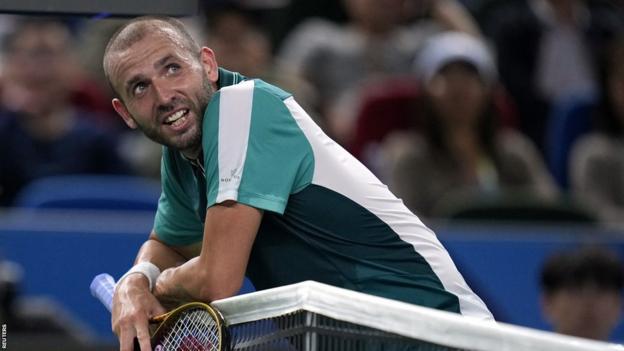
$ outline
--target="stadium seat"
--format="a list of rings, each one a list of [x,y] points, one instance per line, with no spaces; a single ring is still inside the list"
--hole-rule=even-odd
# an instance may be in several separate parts
[[[157,181],[140,177],[111,175],[70,175],[66,176],[54,176],[41,178],[32,182],[22,189],[16,198],[15,206],[29,208],[92,209],[129,210],[138,210],[155,211],[156,209],[161,189],[160,185]]]
[[[393,131],[406,130],[413,126],[418,127],[418,98],[420,94],[418,83],[414,78],[390,78],[363,88],[362,101],[358,109],[354,134],[354,138],[348,149],[356,158],[363,160],[367,147],[373,143],[381,143],[385,137]]]
[[[573,144],[579,137],[591,130],[591,112],[595,104],[595,100],[591,97],[572,97],[566,98],[553,105],[548,123],[546,134],[546,161],[551,172],[556,181],[563,190],[568,189],[569,181],[569,177],[568,173],[570,152]]]
[[[506,195],[475,197],[451,200],[439,207],[436,212],[436,217],[459,221],[508,222],[517,222],[549,224],[557,223],[562,224],[570,223],[583,224],[594,224],[598,222],[596,216],[587,209],[573,202],[563,199],[556,201],[548,201],[523,194],[504,194]]]

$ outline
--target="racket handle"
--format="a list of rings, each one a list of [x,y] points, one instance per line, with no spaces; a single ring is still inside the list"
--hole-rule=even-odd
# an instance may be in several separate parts
[[[112,307],[112,300],[115,287],[115,282],[112,276],[106,273],[103,273],[96,276],[93,280],[90,286],[90,290],[93,296],[96,297],[111,313]]]
[[[97,298],[108,310],[110,312],[112,312],[112,300],[116,283],[113,277],[106,273],[102,273],[94,277],[90,285],[90,290],[93,296]],[[134,345],[133,347],[135,351],[140,351],[140,345],[137,338],[135,336],[134,341]]]

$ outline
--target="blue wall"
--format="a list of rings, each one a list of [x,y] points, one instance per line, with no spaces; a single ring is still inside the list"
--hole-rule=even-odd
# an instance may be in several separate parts
[[[125,213],[103,212],[91,213],[76,211],[72,212],[15,212],[0,214],[0,255],[21,264],[25,271],[23,291],[26,295],[45,295],[53,298],[76,317],[87,324],[101,338],[110,340],[114,337],[110,331],[110,318],[106,310],[90,295],[88,287],[93,276],[102,272],[107,272],[118,278],[131,265],[137,250],[146,238],[152,225],[153,213]],[[500,321],[543,329],[549,329],[540,314],[538,281],[540,268],[546,258],[554,252],[584,244],[597,242],[611,246],[624,258],[624,233],[612,232],[583,227],[553,227],[485,225],[434,225],[433,227],[469,283],[487,303]],[[624,341],[624,325],[620,325],[614,336],[614,340]]]
[[[22,289],[26,295],[46,295],[52,297],[76,317],[87,324],[101,337],[112,338],[110,330],[110,316],[104,307],[90,295],[89,286],[92,278],[98,273],[107,272],[117,278],[131,266],[138,249],[149,233],[153,215],[145,214],[136,217],[129,224],[126,217],[107,213],[92,215],[68,213],[54,216],[21,216],[17,218],[0,217],[0,255],[23,266],[25,274]],[[109,231],[112,226],[116,227]]]
[[[595,228],[583,227],[487,226],[474,227],[460,226],[437,228],[438,234],[458,267],[471,286],[486,302],[499,321],[541,329],[550,330],[549,326],[543,318],[540,309],[540,296],[539,281],[541,268],[548,257],[557,252],[572,249],[581,245],[598,244],[607,246],[617,252],[620,257],[624,257],[624,233],[601,230]],[[620,323],[613,335],[613,341],[624,342],[624,323]]]

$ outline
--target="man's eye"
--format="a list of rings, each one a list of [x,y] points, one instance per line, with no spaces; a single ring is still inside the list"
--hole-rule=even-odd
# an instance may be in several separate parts
[[[172,64],[174,63],[167,65],[167,69],[168,73],[175,73],[180,70],[180,66],[177,64]]]
[[[133,90],[133,94],[135,95],[139,95],[144,92],[147,87],[147,84],[143,83],[138,83],[134,86]]]

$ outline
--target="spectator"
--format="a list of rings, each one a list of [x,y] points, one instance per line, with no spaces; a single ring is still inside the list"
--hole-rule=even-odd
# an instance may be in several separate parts
[[[553,256],[545,263],[541,275],[542,299],[542,310],[545,317],[552,325],[554,330],[559,333],[598,340],[608,340],[615,327],[621,319],[622,307],[622,293],[624,285],[624,273],[621,260],[613,252],[599,248],[586,248],[562,253]]]
[[[4,45],[4,72],[0,111],[0,206],[9,206],[21,188],[35,178],[53,175],[75,173],[121,173],[126,171],[126,167],[117,153],[114,139],[105,132],[94,125],[90,114],[76,109],[70,102],[72,86],[76,64],[72,57],[72,43],[69,31],[61,22],[49,19],[29,20],[16,23],[15,30],[7,35]]]
[[[257,77],[271,83],[279,85],[292,92],[296,99],[304,107],[314,105],[315,98],[314,92],[307,82],[296,76],[275,69],[273,53],[273,45],[267,33],[262,30],[256,21],[251,10],[234,3],[228,3],[219,5],[215,5],[206,11],[207,19],[207,43],[212,47],[224,68],[235,71],[250,77]]]
[[[498,53],[498,63],[502,81],[517,105],[520,116],[520,128],[544,152],[545,129],[552,102],[573,95],[591,96],[598,93],[598,84],[595,72],[596,66],[596,54],[602,51],[607,41],[622,25],[622,19],[611,9],[601,6],[592,6],[585,0],[525,0],[510,2],[495,2],[492,10],[482,17],[487,19],[484,24],[484,32],[493,39]]]
[[[624,214],[624,147],[622,143],[624,136],[624,37],[619,37],[610,47],[601,66],[603,68],[601,76],[603,92],[599,107],[595,114],[598,130],[583,137],[573,146],[570,161],[570,170],[573,195],[581,202],[596,210],[597,215],[604,221],[609,222],[622,221]]]
[[[384,147],[389,163],[391,189],[415,212],[426,217],[436,215],[436,208],[463,197],[476,198],[487,195],[502,195],[516,191],[530,194],[543,199],[553,199],[557,193],[555,186],[535,148],[530,141],[517,132],[497,128],[498,117],[494,111],[492,95],[497,79],[495,66],[490,53],[482,41],[463,33],[447,32],[435,36],[426,44],[417,60],[417,70],[423,86],[422,131],[413,131],[391,136],[385,143]]]
[[[271,44],[268,36],[257,27],[252,17],[239,5],[229,4],[211,8],[207,13],[208,37],[207,39],[226,68],[250,76],[258,76],[263,74],[271,68]]]
[[[347,25],[339,25],[318,19],[313,19],[303,23],[286,39],[278,56],[281,69],[301,77],[310,83],[314,89],[318,98],[315,108],[321,117],[321,122],[326,131],[343,144],[347,144],[352,128],[352,117],[349,112],[354,110],[356,88],[364,81],[378,77],[408,73],[415,54],[421,43],[430,35],[444,28],[451,28],[474,33],[478,32],[472,18],[456,0],[420,1],[415,2],[400,0],[343,0],[349,19]],[[430,15],[430,20],[421,20],[412,25],[405,24],[405,14],[417,11],[409,7],[415,4],[425,7]]]

